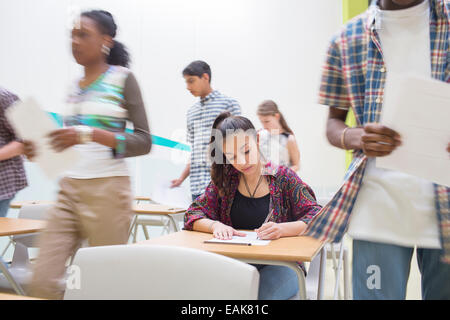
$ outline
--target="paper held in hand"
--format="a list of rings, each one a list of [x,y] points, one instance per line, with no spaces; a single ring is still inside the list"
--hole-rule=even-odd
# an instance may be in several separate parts
[[[238,230],[241,232],[245,233],[246,235],[245,237],[239,236],[233,236],[231,240],[223,240],[215,238],[208,240],[203,241],[206,243],[219,243],[226,244],[251,245],[267,245],[272,241],[270,240],[258,240],[256,232]]]
[[[71,147],[61,152],[57,152],[51,148],[50,140],[47,136],[50,132],[59,129],[57,125],[43,109],[39,105],[33,98],[27,98],[26,100],[17,102],[6,110],[5,114],[8,120],[11,124],[19,137],[23,140],[28,140],[33,142],[36,148],[36,156],[33,160],[44,172],[48,178],[55,179],[64,172],[73,167],[80,158],[79,153]]]
[[[397,148],[388,156],[376,158],[376,167],[395,170],[420,177],[441,185],[450,186],[450,158],[446,149],[450,139],[450,84],[435,79],[393,74],[389,74],[386,80],[385,96],[380,123],[400,133],[402,145]]]

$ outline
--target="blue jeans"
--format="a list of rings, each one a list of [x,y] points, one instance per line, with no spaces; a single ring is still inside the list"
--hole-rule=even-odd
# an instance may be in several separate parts
[[[405,300],[407,283],[409,277],[411,261],[414,248],[359,240],[353,240],[353,299],[358,300]],[[417,255],[418,264],[421,275],[422,299],[433,300],[450,299],[450,265],[444,263],[440,261],[441,249],[431,249],[417,248]]]
[[[9,209],[10,201],[11,203],[12,198],[8,199],[0,200],[0,217],[4,217],[6,216]]]
[[[290,269],[289,267],[273,265],[254,265],[258,270],[260,275],[260,279],[258,299],[261,300],[286,300],[294,296],[299,291],[298,282],[298,277],[294,270]]]

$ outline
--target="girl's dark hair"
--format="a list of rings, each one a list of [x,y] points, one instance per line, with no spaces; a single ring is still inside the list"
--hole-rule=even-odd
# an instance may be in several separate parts
[[[108,12],[103,10],[92,10],[81,13],[83,14],[80,15],[89,18],[93,20],[97,23],[99,29],[102,34],[106,34],[113,38],[116,36],[117,26],[112,15]],[[107,58],[107,63],[111,65],[119,65],[124,67],[128,67],[130,62],[129,54],[125,46],[121,43],[113,39],[113,45]]]
[[[228,134],[232,134],[239,130],[253,134],[256,138],[257,134],[255,128],[250,120],[241,116],[234,116],[229,112],[222,112],[215,120],[212,128],[213,130],[211,137],[210,143],[211,171],[211,180],[218,189],[221,196],[225,194],[227,188],[230,184],[230,170],[232,169],[232,165],[227,160],[223,152],[223,146],[222,144]],[[216,141],[216,135],[220,135],[221,139]],[[215,154],[218,152],[222,154]]]
[[[211,76],[212,76],[210,67],[206,62],[199,60],[190,63],[182,72],[183,76],[189,75],[190,76],[196,76],[200,78],[206,73],[209,77],[209,81],[211,84]]]
[[[265,100],[258,106],[257,111],[257,115],[266,116],[270,115],[275,116],[273,115],[279,114],[280,116],[279,122],[284,131],[290,134],[294,135],[293,131],[291,130],[286,121],[283,115],[279,110],[277,105],[274,101],[270,100]]]

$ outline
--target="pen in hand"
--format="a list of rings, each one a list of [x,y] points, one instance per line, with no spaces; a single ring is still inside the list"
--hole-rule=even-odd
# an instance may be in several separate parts
[[[267,223],[270,219],[273,213],[273,207],[265,219],[262,225],[261,226]],[[258,237],[260,236],[257,236],[257,240],[262,240]]]

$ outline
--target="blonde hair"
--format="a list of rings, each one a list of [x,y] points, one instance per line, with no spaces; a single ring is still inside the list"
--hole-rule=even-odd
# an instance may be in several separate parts
[[[279,110],[277,105],[274,101],[270,100],[265,100],[258,106],[257,111],[257,115],[262,116],[270,116],[268,115],[274,116],[279,113],[280,117],[279,121],[283,130],[288,133],[294,135],[293,131],[291,130],[286,121],[283,115]]]

